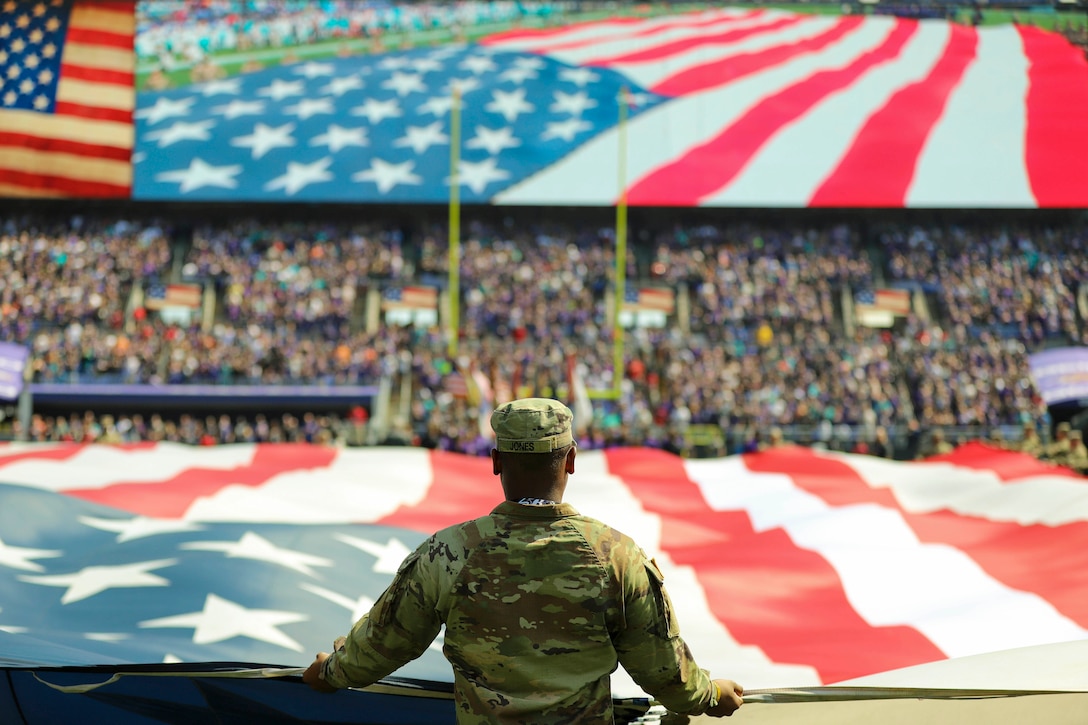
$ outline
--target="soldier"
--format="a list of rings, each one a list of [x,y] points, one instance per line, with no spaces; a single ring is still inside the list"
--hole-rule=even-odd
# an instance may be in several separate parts
[[[457,723],[507,723],[614,722],[609,676],[620,663],[643,689],[673,712],[730,716],[742,703],[743,689],[732,680],[713,680],[697,665],[678,628],[660,570],[629,537],[561,502],[569,475],[574,473],[576,449],[571,431],[572,411],[552,399],[528,398],[502,405],[490,416],[497,443],[490,455],[506,499],[488,515],[437,532],[405,559],[387,590],[331,655],[320,652],[303,677],[317,691],[369,685],[422,654],[445,624],[444,653],[453,666]]]
[[[1054,461],[1083,474],[1088,470],[1088,447],[1085,446],[1082,431],[1078,429],[1072,429],[1069,433],[1070,447],[1064,458]]]
[[[1071,443],[1069,435],[1071,427],[1069,422],[1064,421],[1059,423],[1056,429],[1055,438],[1045,449],[1044,457],[1051,461],[1059,462],[1063,460],[1069,452]]]
[[[1023,425],[1023,431],[1019,446],[1019,451],[1038,458],[1043,454],[1043,444],[1038,434],[1035,424],[1031,422],[1025,422]]]

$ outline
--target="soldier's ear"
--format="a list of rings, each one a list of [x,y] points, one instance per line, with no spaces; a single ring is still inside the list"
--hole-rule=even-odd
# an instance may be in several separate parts
[[[576,446],[572,445],[565,458],[565,472],[572,475],[575,471]]]
[[[501,474],[502,469],[501,460],[499,453],[496,448],[491,448],[490,454],[493,465],[493,474],[497,476]]]

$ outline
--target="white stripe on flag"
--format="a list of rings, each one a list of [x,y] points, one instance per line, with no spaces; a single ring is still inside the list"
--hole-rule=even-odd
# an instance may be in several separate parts
[[[402,506],[416,505],[422,500],[434,481],[430,452],[419,447],[341,449],[331,464],[318,470],[304,469],[275,475],[260,486],[233,485],[225,487],[209,497],[197,499],[183,516],[187,521],[237,521],[316,524],[321,523],[358,523],[378,521]]]
[[[574,65],[579,65],[589,60],[598,59],[601,64],[608,64],[607,59],[635,52],[646,52],[659,47],[682,40],[703,38],[729,31],[757,27],[775,22],[790,15],[782,12],[768,12],[748,18],[737,19],[727,18],[708,24],[692,27],[679,27],[669,29],[651,36],[625,37],[585,46],[548,52],[546,48],[540,50],[553,58]]]
[[[750,164],[733,183],[701,201],[710,205],[794,205],[801,199],[808,200],[835,169],[854,141],[857,134],[871,115],[880,110],[897,91],[904,86],[924,79],[941,58],[950,36],[950,26],[946,23],[921,23],[918,30],[897,58],[870,70],[849,87],[830,96],[772,137]],[[805,153],[798,154],[797,149],[805,149]]]
[[[665,58],[651,61],[609,64],[609,68],[623,73],[641,87],[650,88],[692,68],[748,53],[758,52],[779,46],[786,46],[819,36],[837,25],[841,20],[831,17],[818,16],[809,18],[786,28],[759,34],[728,45],[705,44],[690,50],[680,52]]]
[[[810,77],[821,70],[843,67],[859,55],[880,46],[895,27],[895,19],[874,18],[832,45],[816,53],[806,54],[763,72],[753,74],[735,83],[677,99],[638,116],[628,124],[628,169],[630,184],[715,137],[758,102]],[[496,204],[549,204],[582,205],[610,204],[618,197],[616,171],[618,131],[614,128],[599,135],[545,170],[497,195]]]
[[[151,484],[168,480],[194,468],[194,447],[181,444],[161,444],[151,448],[128,449],[102,445],[88,445],[67,460],[27,459],[0,468],[0,478],[5,483],[19,484],[54,491],[101,489],[117,483],[137,481]],[[254,444],[239,444],[228,446],[213,446],[200,449],[199,468],[215,470],[229,470],[250,464],[256,451]]]
[[[758,531],[782,528],[800,548],[818,553],[837,571],[846,594],[856,612],[872,626],[906,625],[915,628],[951,658],[1048,642],[1068,641],[1087,638],[1088,633],[1036,595],[1013,590],[992,578],[965,554],[947,545],[922,544],[898,512],[872,504],[831,507],[820,498],[799,489],[787,474],[752,473],[739,458],[711,462],[689,461],[685,464],[692,479],[698,482],[709,505],[714,509],[745,511]]]
[[[769,683],[792,682],[800,686],[821,684],[816,669],[803,665],[773,663],[757,646],[739,645],[710,609],[705,592],[692,568],[675,564],[667,554],[661,551],[661,521],[659,516],[647,512],[621,479],[608,471],[606,456],[600,451],[590,451],[579,455],[575,474],[571,477],[570,498],[580,513],[596,518],[633,537],[662,569],[684,638],[691,647],[700,666],[722,676],[729,672],[745,672],[745,687],[752,688],[765,686]],[[623,677],[613,681],[619,694],[634,686],[625,672]]]
[[[849,466],[873,489],[889,488],[903,509],[911,513],[927,513],[947,510],[961,515],[975,517],[997,522],[1014,522],[1024,526],[1038,524],[1054,526],[1078,522],[1088,522],[1088,499],[1085,495],[1087,485],[1083,479],[1066,476],[1040,476],[1004,483],[993,471],[972,469],[939,462],[920,462],[909,465],[873,457],[847,455],[825,452],[818,455],[840,461]]]
[[[1036,206],[1025,164],[1026,103],[1029,65],[1018,30],[1011,26],[979,28],[977,56],[952,94],[943,114],[934,127],[921,153],[917,170],[907,194],[906,206]]]

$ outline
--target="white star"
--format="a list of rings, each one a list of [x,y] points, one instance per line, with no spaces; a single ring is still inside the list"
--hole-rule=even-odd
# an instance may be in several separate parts
[[[190,123],[177,120],[171,127],[145,134],[145,139],[158,141],[158,147],[162,148],[184,140],[210,140],[209,130],[216,125],[214,120],[207,120],[202,122]]]
[[[354,600],[338,593],[309,583],[304,582],[299,585],[301,589],[308,591],[345,608],[351,613],[349,622],[353,623],[369,612],[375,602],[368,595],[362,595]]]
[[[408,74],[397,71],[391,77],[381,84],[381,87],[395,91],[399,97],[403,97],[413,92],[424,92],[426,88],[421,76],[416,74]]]
[[[391,118],[400,117],[402,114],[397,100],[393,99],[382,101],[372,98],[367,98],[363,105],[352,109],[351,113],[355,116],[365,116],[369,121],[371,125],[376,125],[385,118]]]
[[[459,174],[459,184],[470,188],[474,193],[479,194],[492,182],[508,179],[510,175],[507,171],[497,168],[497,161],[493,156],[479,163],[462,160],[458,166]],[[446,179],[446,184],[450,183],[450,179]]]
[[[321,114],[330,114],[334,113],[334,109],[332,99],[328,98],[312,99],[307,98],[300,100],[299,104],[285,108],[284,113],[298,116],[302,120],[307,119],[314,115]]]
[[[122,641],[130,638],[132,636],[126,633],[112,632],[87,632],[83,635],[85,639],[110,643]]]
[[[644,105],[652,100],[652,96],[650,94],[642,93],[627,93],[627,102],[633,106],[639,107]]]
[[[194,628],[193,643],[198,644],[210,644],[241,636],[280,646],[297,652],[303,649],[302,645],[279,630],[277,626],[309,620],[307,616],[293,612],[257,609],[249,609],[209,592],[202,611],[148,620],[139,623],[140,628]]]
[[[583,91],[571,94],[568,94],[561,91],[557,91],[553,94],[554,102],[548,109],[554,113],[568,113],[574,116],[580,116],[587,109],[595,107],[598,105],[596,101],[588,97],[587,93]]]
[[[599,75],[587,68],[583,67],[571,68],[561,70],[558,75],[560,79],[574,84],[581,88],[587,84],[599,80]]]
[[[204,97],[208,97],[220,94],[226,94],[237,95],[240,91],[241,78],[228,78],[230,79],[213,80],[195,87],[201,92]]]
[[[51,558],[61,556],[63,552],[56,550],[47,550],[12,546],[5,544],[0,538],[0,566],[29,571],[44,571],[44,567],[29,560],[43,558]]]
[[[166,586],[170,584],[169,580],[148,572],[155,569],[177,564],[176,558],[112,566],[91,566],[70,574],[56,575],[21,575],[20,580],[46,586],[64,586],[68,588],[60,600],[63,605],[85,599],[112,588],[125,588],[159,586]]]
[[[252,148],[252,159],[259,159],[272,149],[292,147],[296,145],[296,141],[291,135],[295,128],[295,124],[290,123],[274,128],[258,122],[255,126],[252,134],[235,138],[230,141],[231,145],[237,147]]]
[[[499,77],[500,81],[509,81],[519,85],[530,79],[534,79],[538,77],[537,71],[531,68],[511,67],[501,73]]]
[[[312,566],[321,566],[328,567],[334,565],[331,560],[297,551],[278,547],[268,540],[253,532],[247,532],[237,541],[202,541],[183,543],[180,548],[187,550],[220,551],[226,554],[228,558],[244,558],[274,563],[308,575],[313,576]]]
[[[327,170],[332,162],[332,157],[326,157],[310,164],[288,162],[287,171],[282,175],[265,184],[263,188],[267,191],[283,188],[288,195],[293,195],[306,186],[315,183],[331,181],[334,175]]]
[[[468,78],[452,78],[445,88],[445,92],[451,95],[456,91],[460,92],[461,97],[479,88],[482,84],[475,78],[470,77]]]
[[[407,64],[416,72],[422,74],[429,72],[441,70],[444,64],[433,58],[423,57],[412,60]]]
[[[572,118],[565,121],[549,123],[540,139],[545,141],[556,138],[560,138],[570,143],[576,134],[592,129],[592,124],[579,118]]]
[[[354,128],[346,128],[330,123],[326,133],[315,137],[310,142],[310,146],[326,145],[331,152],[335,153],[347,146],[353,146],[364,147],[369,145],[367,137],[367,129],[362,127]]]
[[[368,182],[375,182],[380,193],[384,194],[399,184],[410,185],[420,185],[422,181],[421,177],[413,173],[414,162],[410,160],[399,164],[393,164],[378,158],[372,158],[370,169],[357,172],[351,177],[353,181]]]
[[[411,126],[407,127],[406,134],[394,142],[394,147],[411,147],[416,154],[422,154],[433,145],[448,143],[449,139],[442,131],[442,121],[437,121],[425,127]]]
[[[510,93],[497,89],[492,92],[492,101],[485,106],[485,110],[501,114],[508,122],[514,122],[520,114],[534,111],[535,107],[525,100],[526,92],[524,88],[518,88]]]
[[[475,126],[475,136],[466,143],[466,148],[485,148],[489,154],[494,155],[501,153],[505,148],[513,148],[521,145],[520,140],[514,138],[512,128],[508,127],[493,129],[481,126]]]
[[[436,96],[431,98],[416,109],[419,114],[430,113],[437,117],[448,114],[453,104],[453,100],[451,96]]]
[[[304,85],[304,81],[300,80],[294,81],[285,81],[281,79],[275,79],[270,86],[263,88],[258,91],[258,95],[269,97],[276,101],[280,101],[287,97],[299,95],[303,95]]]
[[[332,64],[324,63],[319,63],[311,61],[293,69],[293,73],[311,79],[323,76],[330,76],[334,74],[335,68]]]
[[[97,529],[119,533],[115,542],[119,543],[160,534],[203,530],[204,527],[198,524],[178,519],[161,519],[138,516],[131,519],[104,519],[87,516],[80,516],[80,522]]]
[[[241,165],[233,165],[216,167],[208,164],[199,158],[193,158],[188,168],[159,173],[155,177],[155,181],[166,182],[180,182],[179,193],[185,193],[206,186],[211,186],[232,189],[237,187],[237,181],[233,178],[241,173],[243,168]]]
[[[379,63],[379,68],[387,70],[397,70],[402,69],[411,65],[411,61],[407,58],[403,56],[388,56]]]
[[[153,125],[167,118],[188,115],[196,99],[192,96],[175,101],[161,96],[152,107],[136,110],[135,118],[147,119],[148,124]]]
[[[263,115],[265,111],[265,101],[246,101],[238,99],[234,99],[230,103],[212,108],[211,112],[221,114],[228,119],[232,119],[246,115]]]
[[[380,544],[376,542],[347,535],[336,534],[335,538],[340,541],[376,557],[373,567],[374,572],[378,573],[395,574],[404,559],[410,554],[410,550],[400,540],[395,537],[390,538],[386,544]]]
[[[541,70],[547,65],[542,59],[535,57],[519,57],[513,61],[513,66],[519,68],[534,70]]]
[[[328,84],[321,89],[322,93],[330,94],[339,97],[348,91],[360,89],[364,88],[364,83],[356,74],[332,79]]]
[[[486,72],[493,71],[497,69],[495,62],[489,57],[485,55],[470,55],[463,60],[458,65],[459,68],[470,71],[475,75],[480,75]]]

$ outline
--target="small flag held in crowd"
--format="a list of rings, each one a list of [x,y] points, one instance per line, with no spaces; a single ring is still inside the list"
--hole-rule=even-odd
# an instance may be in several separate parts
[[[437,310],[438,295],[436,288],[421,286],[408,286],[400,288],[391,287],[386,289],[383,296],[382,306],[384,310],[399,309]]]
[[[894,317],[910,315],[911,309],[910,291],[905,290],[893,289],[862,290],[855,295],[855,310],[859,323],[871,327],[890,327],[894,322]]]
[[[178,307],[197,308],[201,306],[202,291],[200,285],[190,284],[171,284],[153,283],[148,286],[147,292],[146,307],[152,310],[159,310],[170,307]]]

